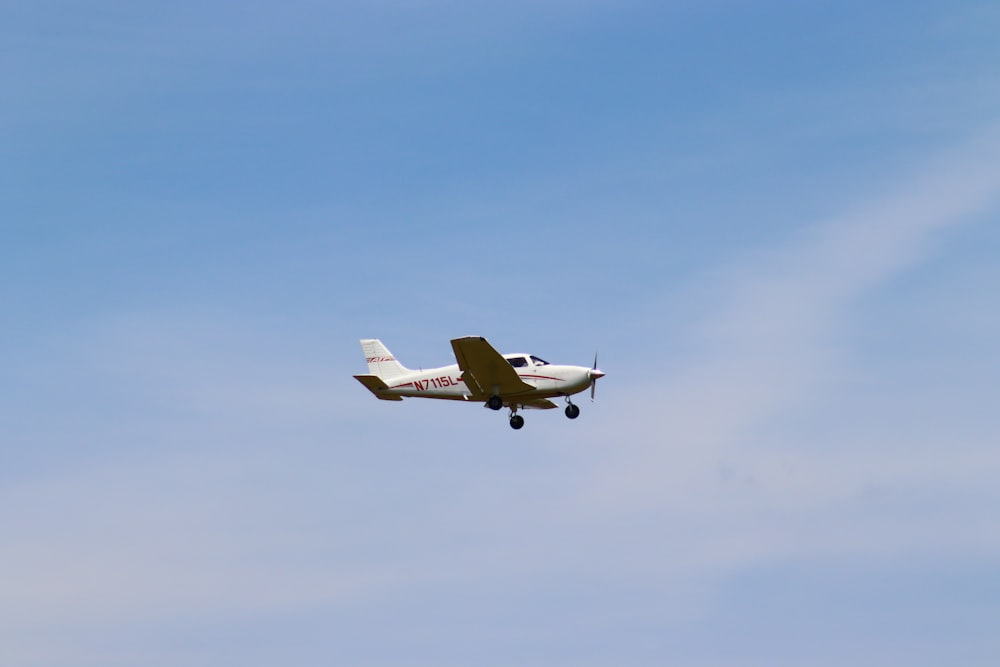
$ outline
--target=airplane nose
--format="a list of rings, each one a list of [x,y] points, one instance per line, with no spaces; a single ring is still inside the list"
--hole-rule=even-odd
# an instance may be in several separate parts
[[[598,369],[594,368],[589,371],[590,377],[595,380],[605,376],[604,372]]]

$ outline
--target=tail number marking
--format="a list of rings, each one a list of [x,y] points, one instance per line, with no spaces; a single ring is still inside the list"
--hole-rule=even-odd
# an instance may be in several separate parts
[[[423,380],[416,380],[413,384],[415,389],[419,391],[425,391],[431,388],[441,389],[458,385],[460,380],[452,378],[448,376],[440,376],[440,377]]]

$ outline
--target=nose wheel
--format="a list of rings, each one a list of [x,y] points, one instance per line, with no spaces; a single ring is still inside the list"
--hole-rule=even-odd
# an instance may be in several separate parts
[[[575,419],[579,416],[580,412],[579,407],[572,403],[567,396],[567,405],[565,409],[565,414],[567,418],[571,419]]]
[[[517,430],[521,429],[524,424],[524,418],[517,414],[517,405],[511,405],[509,420],[510,425],[512,429]]]

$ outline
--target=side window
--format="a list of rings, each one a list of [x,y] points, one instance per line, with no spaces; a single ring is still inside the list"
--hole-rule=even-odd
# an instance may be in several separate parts
[[[528,365],[526,358],[522,357],[514,357],[507,360],[511,365],[516,368],[525,367]]]

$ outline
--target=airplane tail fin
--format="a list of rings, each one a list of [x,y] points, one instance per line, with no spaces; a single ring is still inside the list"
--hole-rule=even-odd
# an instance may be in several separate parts
[[[361,344],[370,373],[383,379],[390,379],[411,372],[408,368],[399,363],[379,339],[361,339]]]

